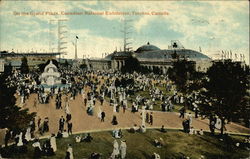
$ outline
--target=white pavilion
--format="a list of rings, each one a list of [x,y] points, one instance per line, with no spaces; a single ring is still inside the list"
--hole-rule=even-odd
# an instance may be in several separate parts
[[[52,62],[51,60],[50,62],[45,68],[43,73],[41,74],[40,79],[42,85],[52,86],[61,84],[61,77],[60,79],[61,74],[59,73],[57,68]]]

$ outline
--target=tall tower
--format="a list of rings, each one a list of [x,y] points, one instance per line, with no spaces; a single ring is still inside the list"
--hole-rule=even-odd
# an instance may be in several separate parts
[[[133,49],[131,48],[133,47],[129,47],[130,43],[131,45],[132,43],[128,41],[132,39],[129,37],[130,32],[131,33],[132,33],[131,29],[132,27],[128,24],[133,21],[125,18],[124,19],[124,26],[122,31],[121,32],[123,33],[124,39],[124,44],[123,48],[124,52],[128,52]]]
[[[60,52],[59,58],[59,62],[61,58],[61,55],[66,55],[67,53],[66,48],[67,50],[67,35],[68,31],[67,30],[67,26],[63,23],[68,20],[66,19],[60,19],[56,20],[50,20],[49,25],[49,49],[51,53],[55,49],[57,49],[57,50],[59,54]],[[56,35],[56,30],[57,30],[57,40],[56,40],[56,36],[54,38],[53,33]],[[57,25],[57,29],[55,26],[53,30],[53,25],[57,24],[55,25]],[[57,48],[56,48],[55,44],[56,41],[57,41]]]
[[[65,46],[67,43],[66,38],[67,40],[66,36],[68,35],[66,35],[68,31],[67,32],[67,28],[65,24],[62,23],[68,20],[66,19],[58,19],[58,52],[60,53],[59,62],[61,58],[61,55],[65,55],[68,53],[66,52],[67,46]]]
[[[66,48],[67,50],[67,35],[68,31],[67,30],[67,26],[63,23],[68,20],[66,19],[60,19],[56,20],[50,20],[49,25],[49,51],[52,52],[53,52],[54,49],[57,49],[58,53],[60,53],[59,57],[59,61],[61,59],[61,55],[66,55],[67,53]],[[57,25],[57,27],[52,27],[55,25]],[[57,36],[58,37],[54,36],[54,33],[56,35],[57,34]],[[57,42],[57,46],[55,46],[56,44],[56,40]],[[56,29],[57,31],[58,32],[56,34]]]

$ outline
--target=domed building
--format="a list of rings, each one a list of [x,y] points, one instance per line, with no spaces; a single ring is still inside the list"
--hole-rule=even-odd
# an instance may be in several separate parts
[[[151,45],[148,41],[147,45],[144,45],[138,48],[134,53],[136,58],[138,58],[139,61],[148,60],[155,60],[159,61],[172,60],[174,55],[179,57],[180,58],[184,58],[189,59],[194,61],[199,60],[211,60],[209,57],[197,51],[192,50],[183,48],[183,47],[172,49],[167,49],[162,50],[157,47],[153,45]]]
[[[211,64],[212,59],[200,52],[193,50],[189,49],[185,49],[180,43],[179,41],[171,41],[171,45],[166,49],[161,49],[158,47],[149,43],[149,42],[145,45],[140,46],[136,51],[131,51],[127,52],[121,51],[119,52],[115,51],[112,53],[106,56],[105,58],[96,60],[89,60],[90,65],[92,70],[93,69],[100,69],[98,70],[107,69],[120,70],[123,65],[124,67],[126,58],[127,58],[132,55],[133,57],[137,58],[141,65],[145,66],[150,69],[152,70],[156,68],[160,69],[164,74],[166,73],[169,67],[172,67],[173,61],[178,58],[181,59],[186,59],[192,61],[194,61],[196,65],[196,70],[205,72],[212,64],[212,62]]]

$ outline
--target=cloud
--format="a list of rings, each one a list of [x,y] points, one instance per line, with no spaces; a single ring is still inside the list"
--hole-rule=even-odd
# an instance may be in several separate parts
[[[92,34],[90,30],[83,29],[79,29],[77,30],[71,31],[71,37],[68,38],[73,39],[75,39],[75,35],[79,36],[78,43],[77,41],[78,51],[78,57],[82,58],[84,56],[82,55],[93,57],[101,57],[102,55],[102,53],[109,53],[113,52],[116,48],[117,46],[118,50],[121,46],[121,39],[116,38],[100,37],[102,36],[92,35]],[[68,46],[68,53],[67,57],[74,58],[74,45],[72,44],[73,40],[72,39]]]

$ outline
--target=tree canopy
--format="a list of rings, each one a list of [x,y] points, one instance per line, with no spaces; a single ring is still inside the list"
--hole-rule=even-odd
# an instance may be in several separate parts
[[[192,61],[188,61],[184,59],[185,60],[178,60],[174,61],[173,66],[172,68],[169,68],[168,73],[169,78],[174,82],[176,86],[178,91],[183,92],[181,93],[186,94],[191,91],[189,88],[190,81],[195,79],[196,76],[195,75],[197,74],[195,70],[195,63]]]
[[[11,75],[13,68],[10,62],[6,67],[5,65],[4,74],[7,75]]]
[[[140,65],[140,63],[137,58],[136,58],[132,56],[128,57],[125,61],[125,65],[121,68],[121,72],[124,73],[131,73],[135,72],[142,73],[150,73],[151,71],[146,67]]]
[[[21,60],[21,66],[20,70],[21,68],[21,73],[25,74],[29,73],[29,68],[27,58],[24,56]]]
[[[203,84],[204,88],[201,93],[201,97],[202,101],[200,105],[201,113],[209,115],[216,115],[224,122],[226,119],[230,121],[239,119],[245,111],[249,111],[249,106],[247,109],[244,99],[247,94],[247,90],[249,87],[249,70],[241,66],[241,63],[237,62],[232,62],[231,60],[222,61],[214,62],[212,66],[208,69],[207,73],[207,77]],[[223,128],[221,131],[223,134]]]
[[[16,89],[15,87],[11,87],[7,85],[5,80],[7,75],[3,74],[1,75],[0,76],[0,128],[6,128],[19,131],[19,130],[23,130],[26,129],[30,121],[35,117],[35,113],[31,113],[31,114],[28,113],[28,109],[21,109],[20,107],[16,106],[16,99],[14,95],[16,91]]]

